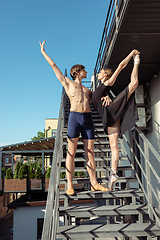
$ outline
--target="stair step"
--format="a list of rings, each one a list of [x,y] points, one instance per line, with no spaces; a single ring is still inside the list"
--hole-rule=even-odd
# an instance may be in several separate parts
[[[109,146],[109,142],[107,139],[106,141],[100,140],[95,140],[94,146],[95,145],[107,145],[108,144]],[[77,143],[78,146],[82,145],[83,147],[84,145],[84,144],[82,140],[79,140]],[[63,141],[63,145],[67,145],[69,143],[65,141],[64,143]]]
[[[104,166],[102,167],[96,167],[96,172],[101,171],[108,171],[109,172],[110,171],[110,167]],[[117,171],[123,171],[125,170],[128,171],[133,169],[130,167],[123,166],[119,166],[118,168],[117,166]],[[86,172],[87,171],[86,168],[82,167],[76,167],[75,170],[75,172]],[[61,172],[65,172],[65,168],[61,168]]]
[[[92,116],[93,120],[97,118],[103,119],[102,118],[97,112],[93,112],[95,113],[92,113]]]
[[[108,140],[108,135],[104,133],[103,134],[99,133],[95,133],[95,139],[100,138],[107,138]],[[68,138],[67,134],[65,135],[63,135],[63,139],[67,139]],[[83,138],[81,136],[80,134],[79,140]]]
[[[126,183],[133,182],[137,182],[137,179],[134,177],[119,177],[119,179],[115,182],[118,183]],[[73,184],[90,184],[90,180],[87,178],[73,178]],[[108,178],[106,178],[102,177],[99,181],[97,177],[97,179],[99,183],[104,183],[108,184]],[[60,179],[60,183],[63,184],[64,184],[68,181],[67,180],[65,177],[64,179]],[[83,193],[81,192],[85,193],[84,191],[78,191],[77,194],[79,193]],[[88,171],[84,171],[82,172],[86,172]],[[83,171],[78,171],[81,172]]]
[[[111,149],[109,148],[104,148],[98,149],[100,148],[94,148],[94,153],[102,153],[100,152],[106,153],[107,152],[111,152]],[[77,149],[76,152],[77,153],[85,153],[85,150],[81,149]],[[119,149],[119,152],[121,152],[121,149]],[[67,148],[66,147],[66,149],[67,149]]]
[[[94,127],[103,127],[103,126],[102,122],[98,123],[94,123]]]
[[[111,157],[95,157],[95,159],[94,157],[95,161],[101,161],[102,162],[107,161],[111,161]],[[86,162],[86,161],[85,157],[77,157],[73,160],[76,162]],[[127,160],[127,157],[123,156],[119,157],[119,160]],[[62,162],[66,162],[66,158],[62,158],[61,162],[62,160]]]
[[[94,128],[95,132],[100,133],[100,132],[104,132],[103,126],[94,126]],[[63,133],[67,133],[67,129],[63,129]]]
[[[84,199],[113,199],[118,198],[118,199],[122,198],[131,197],[143,197],[144,195],[142,190],[138,189],[128,189],[130,190],[113,191],[109,192],[95,191],[86,191],[75,193],[74,195],[70,196],[65,193],[60,193],[60,198],[63,199],[63,195],[68,198],[73,200],[74,199],[79,199],[77,200]]]
[[[75,216],[76,218],[80,217],[85,218],[97,216],[120,216],[125,215],[144,214],[148,214],[148,207],[146,204],[138,205],[134,205],[130,204],[132,205],[118,205],[100,206],[99,207],[93,206],[89,206],[91,207],[85,206],[74,206],[64,207],[60,207],[60,215],[62,216],[66,214],[68,215],[66,216]]]
[[[96,133],[95,131],[95,138],[98,138],[96,137],[101,138],[108,138],[108,135],[104,133],[103,134],[99,133]]]
[[[58,227],[58,233],[57,237],[61,238],[59,237],[65,236],[66,238],[77,239],[86,239],[116,237],[133,237],[138,236],[136,237],[147,236],[152,236],[150,237],[159,236],[160,234],[160,228],[157,226],[153,224],[149,223],[136,223],[128,224],[130,223],[126,223],[124,224],[111,224],[113,225],[107,224],[100,224],[82,225],[84,224],[77,226],[76,225],[64,226]]]

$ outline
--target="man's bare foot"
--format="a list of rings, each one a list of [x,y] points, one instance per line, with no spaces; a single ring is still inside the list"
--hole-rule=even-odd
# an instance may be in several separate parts
[[[91,191],[109,191],[109,189],[102,186],[103,185],[98,184],[96,185],[91,185]]]
[[[66,194],[71,195],[69,196],[74,195],[74,193],[75,193],[73,188],[69,188],[71,189],[67,189]]]
[[[66,194],[70,195],[74,195],[75,191],[74,193],[73,183],[69,184],[67,184],[67,187]]]

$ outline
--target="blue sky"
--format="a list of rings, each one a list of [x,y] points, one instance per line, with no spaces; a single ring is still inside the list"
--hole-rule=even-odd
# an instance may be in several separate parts
[[[68,74],[71,67],[75,64],[79,63],[85,65],[87,72],[87,78],[89,81],[93,73],[101,39],[108,8],[109,0],[83,0],[79,1],[75,0],[22,0],[0,0],[0,43],[1,47],[0,60],[0,83],[1,87],[0,96],[0,146],[18,143],[31,140],[32,137],[36,136],[38,131],[43,131],[45,127],[45,118],[58,118],[62,87],[56,78],[52,69],[40,53],[39,41],[46,40],[45,49],[48,54],[56,63],[63,73],[67,68]]]

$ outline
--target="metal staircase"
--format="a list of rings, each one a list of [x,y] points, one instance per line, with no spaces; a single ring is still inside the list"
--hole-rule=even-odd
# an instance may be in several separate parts
[[[153,216],[150,210],[151,205],[144,201],[144,191],[139,188],[139,184],[133,163],[131,162],[131,158],[125,152],[125,148],[121,148],[122,140],[119,141],[120,151],[120,157],[118,171],[119,178],[114,187],[114,191],[110,192],[94,192],[90,191],[90,183],[86,169],[85,154],[81,137],[79,138],[77,150],[75,158],[75,173],[77,173],[73,181],[75,191],[75,195],[71,196],[67,195],[64,190],[60,191],[60,184],[67,184],[66,179],[60,179],[60,170],[65,173],[65,160],[67,149],[67,124],[69,112],[69,101],[67,95],[63,92],[56,141],[50,181],[42,238],[42,240],[65,239],[127,239],[131,238],[136,239],[160,237],[159,217],[157,213]],[[96,135],[94,152],[95,154],[97,177],[98,182],[107,187],[110,168],[111,154],[108,138],[106,134],[104,134],[100,117],[95,110],[91,106]]]

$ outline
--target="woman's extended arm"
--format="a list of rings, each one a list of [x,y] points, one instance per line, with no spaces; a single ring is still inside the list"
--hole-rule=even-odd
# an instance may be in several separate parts
[[[139,51],[135,49],[136,50],[132,50],[132,52],[120,63],[115,71],[111,77],[111,78],[104,82],[104,85],[108,86],[112,86],[115,82],[117,78],[117,77],[122,70],[123,69],[125,68],[130,60],[133,56],[138,54],[140,53]]]

